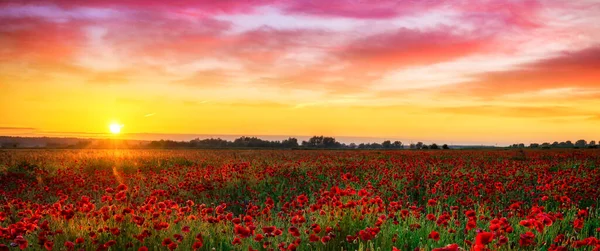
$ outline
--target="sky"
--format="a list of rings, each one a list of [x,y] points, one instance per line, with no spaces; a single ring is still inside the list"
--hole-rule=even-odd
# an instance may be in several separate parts
[[[350,138],[382,138],[443,143],[503,144],[576,140],[600,140],[600,3],[596,0],[505,0],[460,1],[408,0],[298,0],[193,0],[168,1],[158,0],[53,0],[49,1],[5,0],[0,2],[0,135],[104,137],[108,135],[110,123],[123,124],[121,137],[154,138],[179,138],[183,135],[278,135],[289,136],[326,135]]]

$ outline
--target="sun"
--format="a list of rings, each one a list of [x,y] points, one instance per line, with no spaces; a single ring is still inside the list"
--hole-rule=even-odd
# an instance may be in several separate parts
[[[122,129],[123,125],[115,123],[113,123],[109,125],[109,129],[112,134],[119,134],[121,131],[121,127]]]

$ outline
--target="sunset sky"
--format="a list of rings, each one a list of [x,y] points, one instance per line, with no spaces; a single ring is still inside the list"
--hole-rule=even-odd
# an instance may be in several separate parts
[[[184,0],[180,1],[138,0],[34,1],[0,1],[0,135],[98,137],[107,135],[111,123],[123,123],[121,138],[176,138],[180,134],[232,135],[321,135],[399,139],[407,143],[411,141],[496,144],[586,140],[600,140],[600,0],[503,1],[497,0],[468,1],[312,0],[286,1],[262,0]]]

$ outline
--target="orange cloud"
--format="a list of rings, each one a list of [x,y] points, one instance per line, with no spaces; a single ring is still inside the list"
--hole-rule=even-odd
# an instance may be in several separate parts
[[[481,96],[494,96],[506,94],[511,94],[560,88],[598,88],[600,81],[600,47],[596,46],[581,50],[572,52],[566,52],[554,57],[521,66],[517,70],[484,73],[476,76],[476,81],[462,85],[467,90],[474,95]]]
[[[592,116],[594,112],[582,110],[578,107],[558,106],[513,106],[491,105],[482,105],[480,106],[470,106],[446,107],[436,108],[437,111],[450,114],[473,115],[479,116],[502,117],[532,118],[570,117],[577,116]]]

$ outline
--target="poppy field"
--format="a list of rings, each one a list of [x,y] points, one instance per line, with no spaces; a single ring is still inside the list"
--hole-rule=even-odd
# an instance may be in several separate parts
[[[557,150],[444,150],[434,151],[234,150],[20,150],[0,151],[0,250],[326,250],[600,250],[600,150]]]

